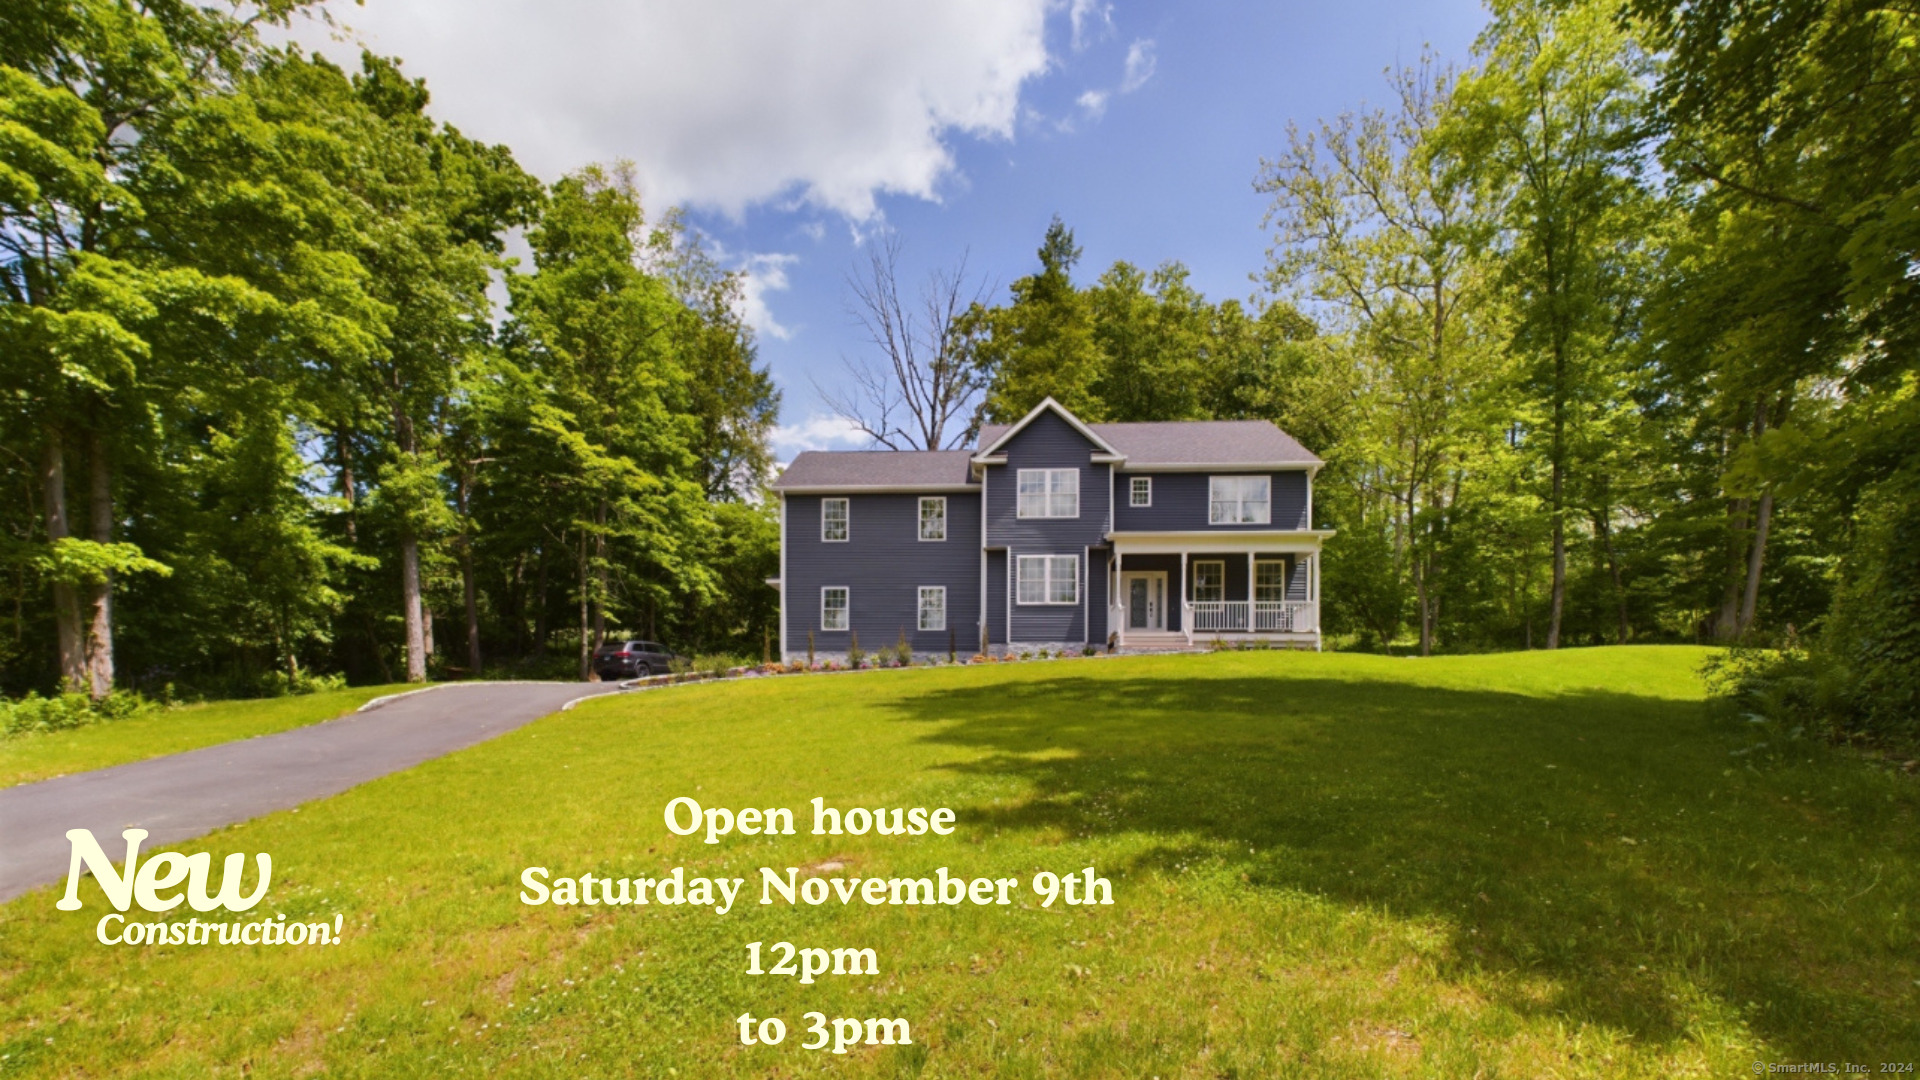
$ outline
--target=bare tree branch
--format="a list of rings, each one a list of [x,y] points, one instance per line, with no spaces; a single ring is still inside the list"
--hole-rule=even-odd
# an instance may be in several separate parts
[[[898,275],[900,242],[890,234],[872,248],[863,276],[848,275],[849,310],[865,331],[881,359],[844,360],[845,378],[837,387],[814,386],[829,408],[888,449],[942,450],[964,446],[973,436],[974,403],[986,386],[983,376],[968,356],[955,322],[968,308],[984,299],[988,290],[977,282],[970,290],[965,253],[953,268],[930,271],[915,302],[904,295]]]

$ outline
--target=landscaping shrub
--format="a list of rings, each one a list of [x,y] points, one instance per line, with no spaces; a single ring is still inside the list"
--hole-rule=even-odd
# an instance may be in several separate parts
[[[10,701],[0,699],[0,738],[12,738],[89,726],[96,723],[114,721],[155,711],[160,707],[135,693],[123,692],[114,694],[96,703],[83,694],[68,694],[44,698],[32,693],[23,698]]]

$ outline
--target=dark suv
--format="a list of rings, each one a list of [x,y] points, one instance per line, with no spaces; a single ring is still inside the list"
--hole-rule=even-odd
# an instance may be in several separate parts
[[[597,649],[593,658],[593,670],[603,680],[607,681],[667,673],[675,655],[660,643],[638,640],[608,640]]]

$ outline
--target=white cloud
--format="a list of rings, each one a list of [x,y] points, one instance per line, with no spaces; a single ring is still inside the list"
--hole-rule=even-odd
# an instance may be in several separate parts
[[[786,267],[798,261],[798,256],[782,253],[761,253],[747,256],[743,270],[739,307],[742,320],[758,333],[782,340],[790,340],[793,331],[777,322],[767,303],[766,293],[787,290],[790,284]]]
[[[1134,41],[1129,48],[1125,63],[1123,79],[1119,89],[1120,94],[1130,93],[1144,85],[1154,74],[1156,65],[1155,42],[1151,39],[1142,39]]]
[[[1113,89],[1087,89],[1075,101],[1089,118],[1097,120],[1103,115],[1112,97],[1131,93],[1142,87],[1154,74],[1156,66],[1155,42],[1151,39],[1139,39],[1132,43],[1127,52],[1121,82]],[[1070,120],[1062,120],[1058,125],[1061,130],[1069,131],[1073,128]]]
[[[1103,3],[1098,0],[1071,0],[1069,15],[1071,27],[1071,47],[1076,52],[1110,35],[1114,28],[1111,3]]]
[[[596,2],[592,0],[373,0],[365,7],[335,11],[375,51],[403,57],[408,75],[427,78],[436,115],[478,138],[510,144],[524,165],[550,179],[588,162],[632,159],[653,207],[690,202],[737,215],[751,204],[784,198],[864,221],[874,218],[879,193],[934,199],[955,166],[949,140],[957,133],[986,138],[1012,138],[1023,86],[1050,66],[1043,35],[1050,0],[818,0],[808,3],[767,3],[755,0]],[[298,32],[305,43],[351,63],[357,46],[335,42],[317,24]]]
[[[871,439],[852,422],[836,416],[815,414],[799,424],[777,426],[770,437],[770,443],[776,458],[787,462],[800,451],[810,450],[857,449],[870,445]]]

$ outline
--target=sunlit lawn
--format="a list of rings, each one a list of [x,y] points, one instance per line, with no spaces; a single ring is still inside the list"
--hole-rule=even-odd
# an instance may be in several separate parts
[[[91,936],[104,905],[90,885],[86,912],[58,913],[47,889],[0,909],[0,1075],[345,1076],[800,1075],[1252,1077],[1751,1076],[1754,1060],[1879,1062],[1920,1058],[1920,784],[1844,752],[1795,743],[1783,757],[1740,753],[1754,738],[1700,704],[1697,649],[1631,648],[1422,660],[1259,652],[782,678],[597,699],[470,750],[182,849],[273,853],[272,910],[347,920],[345,945],[306,949],[102,947]],[[1095,866],[1115,884],[1112,908],[760,907],[757,870],[831,862],[824,876],[1021,876]],[[566,875],[656,876],[673,868],[752,879],[732,913],[661,907],[527,907],[517,900],[527,865]],[[953,838],[806,836],[813,795],[840,806],[953,806],[960,816]],[[803,835],[706,843],[665,832],[661,807],[681,794],[711,806],[793,807]],[[813,986],[744,973],[747,941],[877,950],[879,977],[824,977]],[[910,1020],[914,1044],[834,1055],[803,1050],[805,1011]],[[784,1017],[784,1046],[740,1047],[734,1016]]]
[[[133,718],[64,731],[0,741],[0,787],[135,761],[316,723],[348,713],[376,697],[410,689],[404,685],[353,688],[284,698],[217,702],[167,708]]]

